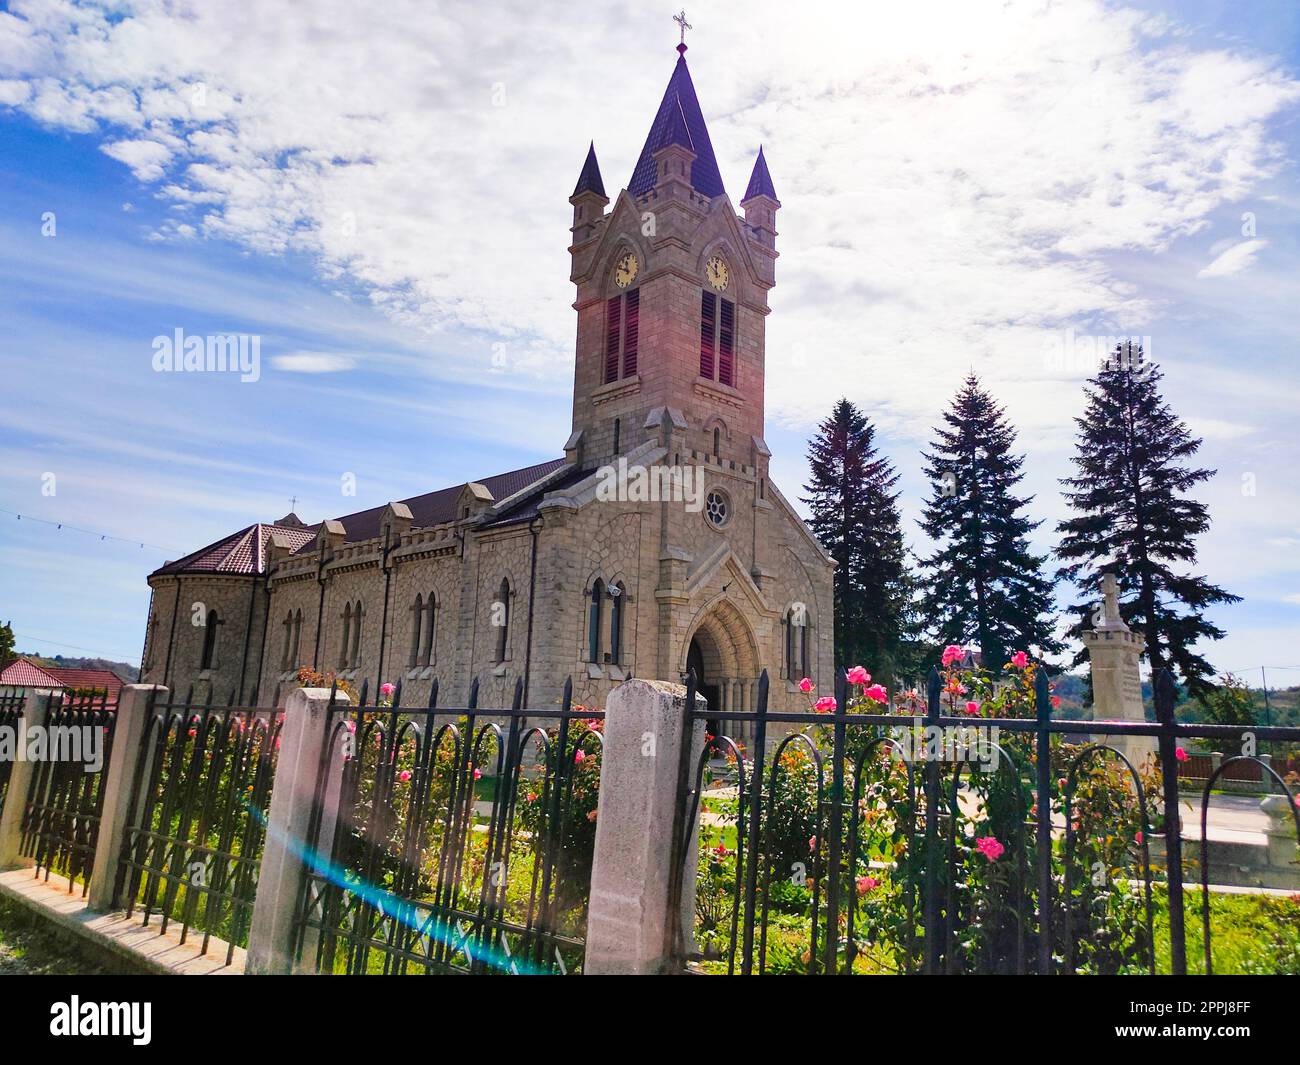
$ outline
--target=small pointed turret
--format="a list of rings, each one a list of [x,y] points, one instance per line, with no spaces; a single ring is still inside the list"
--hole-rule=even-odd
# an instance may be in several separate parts
[[[775,214],[781,205],[776,195],[763,150],[760,146],[745,194],[740,202],[749,236],[775,256]]]
[[[758,196],[768,196],[779,208],[780,202],[775,193],[772,180],[766,162],[762,146],[761,145],[744,195],[740,201],[742,205],[747,201]]]
[[[575,197],[584,192],[593,192],[602,198],[606,195],[595,151],[594,152],[594,141],[589,144],[589,149],[577,183],[572,194]]]
[[[592,141],[573,193],[569,199],[574,208],[572,231],[574,245],[583,243],[595,234],[597,226],[604,220],[604,208],[609,204],[605,191]]]

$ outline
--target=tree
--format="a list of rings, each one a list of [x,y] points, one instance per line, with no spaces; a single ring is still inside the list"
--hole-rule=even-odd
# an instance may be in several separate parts
[[[1220,684],[1203,693],[1199,699],[1207,719],[1213,724],[1236,726],[1255,726],[1256,719],[1253,695],[1248,685],[1235,675],[1229,673],[1224,675]]]
[[[1086,386],[1087,406],[1077,422],[1076,477],[1064,478],[1065,498],[1076,514],[1058,525],[1061,539],[1056,552],[1063,563],[1057,575],[1071,581],[1092,599],[1072,606],[1080,619],[1070,631],[1077,636],[1090,621],[1101,573],[1114,567],[1131,596],[1119,604],[1122,618],[1145,636],[1147,658],[1153,673],[1175,667],[1188,691],[1199,696],[1211,688],[1212,666],[1192,648],[1199,639],[1219,640],[1225,633],[1206,619],[1203,612],[1211,605],[1237,602],[1240,598],[1187,571],[1196,564],[1195,537],[1209,529],[1207,506],[1185,495],[1216,472],[1187,464],[1201,446],[1162,398],[1158,387],[1163,375],[1138,344],[1120,344]]]
[[[15,638],[10,622],[0,625],[0,663],[6,663],[14,657],[15,643]]]
[[[943,418],[945,425],[936,428],[931,451],[923,456],[933,488],[920,525],[936,546],[934,553],[921,561],[924,589],[921,608],[940,644],[977,645],[987,667],[998,671],[1014,650],[1024,650],[1042,657],[1063,650],[1052,629],[1052,579],[1041,572],[1046,558],[1031,553],[1027,536],[1039,526],[1021,513],[1034,497],[1019,497],[1013,492],[1023,478],[1023,457],[1011,453],[1016,433],[995,401],[971,372]]]
[[[836,666],[866,664],[887,682],[916,669],[915,630],[911,615],[912,585],[907,566],[895,485],[899,477],[888,460],[879,455],[874,442],[875,430],[863,413],[848,399],[840,399],[809,445],[810,478],[803,501],[811,508],[811,529],[838,565],[833,576]]]

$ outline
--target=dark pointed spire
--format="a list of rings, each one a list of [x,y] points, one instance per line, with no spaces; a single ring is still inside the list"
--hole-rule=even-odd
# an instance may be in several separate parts
[[[578,180],[572,195],[576,196],[584,192],[594,192],[602,197],[606,195],[595,152],[593,140],[591,144]]]
[[[725,192],[706,126],[684,56],[684,49],[679,48],[679,57],[633,173],[627,190],[635,197],[643,196],[653,189],[657,176],[654,154],[666,146],[677,144],[689,148],[696,156],[691,166],[691,186],[701,194],[710,198]]]
[[[758,196],[766,196],[775,201],[779,207],[780,202],[775,193],[771,177],[766,162],[763,150],[761,145],[744,195],[741,200],[742,205],[748,200]]]

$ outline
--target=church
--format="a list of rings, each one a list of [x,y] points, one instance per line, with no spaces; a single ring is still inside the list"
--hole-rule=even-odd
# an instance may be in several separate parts
[[[768,669],[772,711],[806,708],[796,682],[806,675],[828,686],[833,671],[832,561],[769,475],[770,452],[764,440],[765,325],[775,278],[778,199],[761,147],[737,212],[727,194],[687,65],[684,43],[630,181],[610,202],[592,145],[572,194],[571,276],[577,320],[571,434],[555,460],[451,486],[308,526],[294,515],[247,527],[154,571],[141,678],[213,703],[282,704],[303,666],[359,684],[403,681],[403,704],[422,706],[436,677],[441,705],[463,705],[476,678],[482,707],[509,705],[517,679],[524,681],[526,706],[552,706],[571,676],[577,703],[602,707],[612,686],[631,677],[678,680],[693,667],[712,710],[753,710],[760,671]]]

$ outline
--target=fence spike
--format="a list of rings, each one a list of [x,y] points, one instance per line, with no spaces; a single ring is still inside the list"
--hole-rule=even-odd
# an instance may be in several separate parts
[[[835,714],[842,714],[846,711],[848,699],[848,690],[847,673],[843,668],[835,670],[834,690],[836,702]]]
[[[516,679],[512,701],[512,705],[515,710],[521,709],[523,704],[523,678],[521,676]]]
[[[359,697],[359,705],[365,706],[368,700],[369,684],[369,678],[363,679]]]
[[[1036,710],[1038,721],[1043,722],[1049,721],[1051,716],[1050,685],[1045,668],[1040,665],[1035,681]]]
[[[469,693],[468,704],[468,708],[472,710],[477,709],[479,694],[479,679],[476,675],[472,680]]]
[[[401,697],[403,685],[403,678],[399,677],[394,689],[392,706],[394,710],[401,706]]]
[[[566,678],[562,694],[562,709],[565,714],[570,710],[572,703],[573,682],[571,674]]]
[[[434,677],[431,682],[430,691],[428,699],[427,708],[431,710],[436,708],[439,689],[439,683],[438,678]]]

